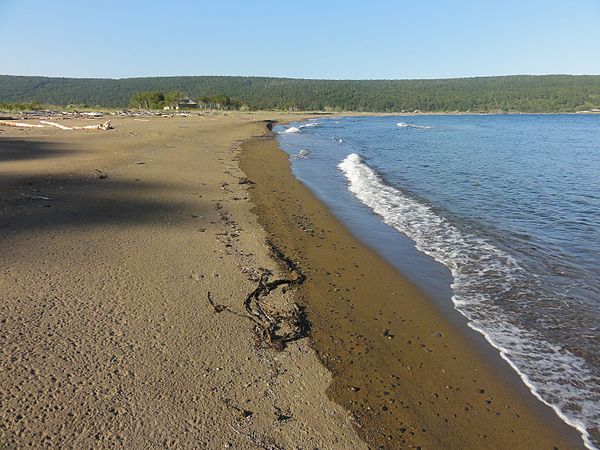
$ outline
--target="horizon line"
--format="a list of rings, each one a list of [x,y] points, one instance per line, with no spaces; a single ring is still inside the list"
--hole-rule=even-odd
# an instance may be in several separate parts
[[[80,76],[36,75],[6,74],[0,74],[0,76],[7,77],[51,78],[57,79],[94,80],[108,80],[117,81],[134,79],[177,78],[223,77],[228,78],[261,78],[314,81],[432,81],[455,80],[486,78],[528,77],[572,76],[573,77],[579,77],[600,76],[600,74],[582,73],[551,73],[537,74],[519,73],[517,74],[487,75],[461,76],[434,78],[313,78],[301,77],[279,76],[253,75],[217,75],[213,74],[205,75],[156,75],[136,76],[114,77]]]

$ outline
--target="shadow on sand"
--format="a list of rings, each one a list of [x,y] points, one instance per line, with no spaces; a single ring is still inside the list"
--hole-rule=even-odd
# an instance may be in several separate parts
[[[0,137],[0,235],[10,238],[26,231],[57,229],[67,227],[88,227],[122,225],[160,224],[166,227],[192,223],[201,226],[207,211],[214,211],[214,205],[208,204],[199,197],[183,194],[175,179],[172,184],[143,181],[144,171],[140,169],[140,178],[125,179],[121,178],[112,178],[110,174],[92,169],[87,173],[71,174],[47,174],[17,175],[2,173],[2,162],[41,158],[49,158],[67,153],[74,154],[80,150],[59,149],[55,144],[24,139],[4,139]]]
[[[50,142],[33,140],[25,138],[4,138],[0,137],[0,163],[5,162],[22,161],[55,157],[66,155],[74,152],[74,150],[69,150]]]

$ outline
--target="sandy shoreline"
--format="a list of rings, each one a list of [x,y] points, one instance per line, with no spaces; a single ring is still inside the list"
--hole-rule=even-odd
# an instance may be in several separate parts
[[[580,436],[526,390],[514,372],[505,377],[509,370],[492,350],[473,343],[456,324],[457,320],[447,320],[429,299],[372,251],[357,241],[291,173],[287,154],[278,148],[275,139],[263,138],[246,143],[241,167],[257,184],[250,193],[261,221],[275,243],[307,273],[308,280],[300,289],[313,327],[311,335],[314,347],[334,376],[328,395],[353,413],[359,425],[358,431],[370,446],[386,448],[569,448],[583,447]]]
[[[276,275],[282,272],[265,244],[265,234],[250,211],[247,190],[235,160],[238,142],[262,131],[258,116],[154,118],[147,121],[114,119],[115,130],[99,132],[3,129],[0,133],[0,252],[2,256],[0,320],[0,442],[3,448],[45,447],[56,448],[365,448],[351,426],[349,414],[324,394],[331,378],[304,338],[281,351],[256,347],[251,322],[244,317],[244,299],[256,286],[256,275],[267,268]],[[293,293],[276,292],[267,300],[283,311],[292,306]],[[208,291],[219,308],[214,308],[207,300]]]
[[[354,239],[292,175],[287,157],[267,135],[264,121],[274,113],[219,116],[113,120],[114,130],[100,132],[0,128],[0,286],[4,299],[0,306],[0,443],[5,447],[248,448],[394,448],[580,448],[579,435],[552,415],[544,415],[493,372],[494,368],[424,296],[378,256]],[[308,276],[301,288],[277,288],[262,300],[269,314],[294,312],[294,302],[305,304],[312,324],[311,338],[293,341],[281,352],[258,341],[243,303],[262,275],[271,272],[270,280],[290,276],[265,243],[269,238]],[[276,115],[279,121],[300,120],[301,115]]]

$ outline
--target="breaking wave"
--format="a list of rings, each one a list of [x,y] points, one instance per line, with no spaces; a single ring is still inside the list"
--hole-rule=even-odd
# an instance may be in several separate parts
[[[499,350],[501,357],[509,363],[536,397],[556,411],[560,418],[580,432],[587,448],[595,449],[588,431],[600,421],[600,394],[590,387],[595,385],[594,377],[584,360],[564,348],[546,341],[534,330],[519,324],[518,319],[499,306],[507,297],[515,302],[527,295],[535,295],[539,291],[531,282],[531,278],[512,256],[471,232],[460,229],[446,218],[436,213],[430,205],[388,184],[354,152],[346,157],[338,166],[345,175],[349,183],[348,187],[355,197],[383,219],[386,223],[410,238],[419,250],[429,255],[447,267],[453,275],[453,302],[457,310],[468,319],[468,325],[483,335],[489,343]]]
[[[401,128],[406,128],[425,129],[430,129],[434,128],[432,126],[428,126],[411,124],[403,122],[400,122],[396,124],[396,125]]]
[[[296,133],[300,132],[300,128],[298,127],[289,127],[282,131],[281,133],[285,134],[286,133]]]
[[[295,133],[299,133],[303,129],[307,128],[316,127],[320,125],[320,123],[318,122],[308,122],[310,123],[303,124],[296,127],[296,126],[289,127],[282,131],[281,132],[280,134]]]

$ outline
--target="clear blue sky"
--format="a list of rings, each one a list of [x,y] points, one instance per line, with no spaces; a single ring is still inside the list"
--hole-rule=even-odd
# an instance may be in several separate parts
[[[501,0],[411,1],[397,0],[319,0],[286,1],[198,0],[145,1],[131,0],[53,0],[0,0],[0,74],[88,77],[113,77],[184,75],[251,75],[314,78],[429,78],[516,74],[545,74],[549,73],[600,74],[600,0]]]

